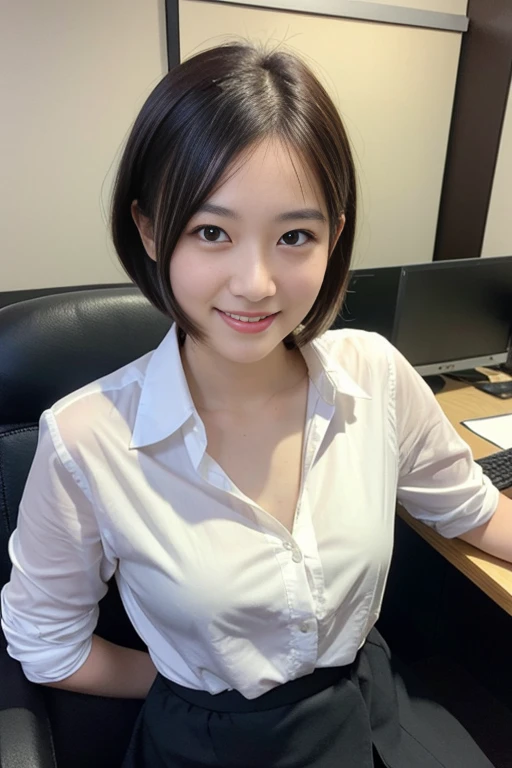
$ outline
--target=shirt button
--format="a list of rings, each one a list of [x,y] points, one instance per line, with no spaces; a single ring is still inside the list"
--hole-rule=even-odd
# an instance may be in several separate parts
[[[305,633],[309,632],[309,627],[307,623],[305,622],[301,624],[299,628],[300,628],[301,633]]]
[[[292,550],[293,546],[290,542],[287,541],[283,543],[283,547],[288,550]]]
[[[293,562],[298,563],[302,561],[302,553],[298,550],[294,550],[293,553],[292,558]]]

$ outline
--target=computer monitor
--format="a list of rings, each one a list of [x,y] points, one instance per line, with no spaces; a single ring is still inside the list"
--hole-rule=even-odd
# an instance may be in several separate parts
[[[425,376],[433,388],[440,387],[432,377],[436,374],[453,373],[483,365],[498,365],[506,362],[509,349],[512,324],[512,256],[506,257],[453,260],[401,266],[368,268],[351,271],[348,290],[342,310],[334,323],[333,328],[358,328],[381,333],[398,348],[421,375]]]
[[[402,266],[367,268],[351,271],[348,288],[343,306],[333,325],[333,329],[346,328],[354,328],[378,332],[390,340],[393,332]]]
[[[421,375],[450,373],[482,366],[492,366],[507,362],[512,324],[512,257],[461,259],[402,266],[393,331],[390,339]]]

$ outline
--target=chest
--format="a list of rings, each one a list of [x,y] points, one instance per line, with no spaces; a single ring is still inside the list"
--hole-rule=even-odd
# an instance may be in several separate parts
[[[201,414],[207,435],[207,452],[220,466],[239,490],[268,513],[275,517],[288,531],[292,531],[301,485],[307,409],[308,383],[307,377],[299,389],[287,398],[261,412],[249,415],[224,415]]]

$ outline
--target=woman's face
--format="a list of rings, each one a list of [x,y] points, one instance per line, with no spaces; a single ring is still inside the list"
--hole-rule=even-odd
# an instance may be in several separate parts
[[[313,305],[321,287],[329,256],[329,228],[327,210],[319,185],[295,153],[278,141],[267,141],[240,158],[234,169],[228,170],[218,187],[189,222],[178,242],[170,262],[170,280],[176,300],[193,322],[205,332],[207,346],[222,357],[234,362],[256,362],[266,357],[299,325]],[[266,318],[250,323],[255,317]],[[342,216],[340,230],[345,222]]]

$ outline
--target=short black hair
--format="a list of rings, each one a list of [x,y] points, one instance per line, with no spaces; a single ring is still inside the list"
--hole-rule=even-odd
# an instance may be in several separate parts
[[[284,341],[288,347],[302,346],[329,328],[340,311],[347,285],[356,224],[356,178],[350,143],[338,111],[324,88],[310,69],[297,55],[281,50],[268,51],[246,43],[220,45],[195,55],[168,72],[153,89],[136,118],[127,139],[114,182],[111,206],[111,233],[116,252],[127,274],[156,308],[175,321],[181,332],[197,340],[203,339],[203,334],[183,311],[175,299],[170,281],[170,259],[180,237],[191,218],[212,192],[226,170],[242,151],[268,138],[278,138],[297,153],[315,174],[324,195],[328,213],[331,247],[343,212],[347,218],[344,229],[330,256],[322,286],[312,307],[298,328]],[[155,238],[156,262],[147,255],[131,213],[131,203],[138,200],[139,211],[152,223]]]

